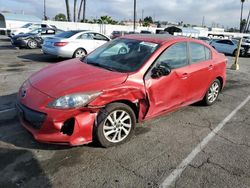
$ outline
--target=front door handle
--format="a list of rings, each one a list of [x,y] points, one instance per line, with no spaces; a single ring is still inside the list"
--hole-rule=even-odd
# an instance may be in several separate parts
[[[187,79],[189,75],[188,73],[183,73],[181,76],[182,79]]]

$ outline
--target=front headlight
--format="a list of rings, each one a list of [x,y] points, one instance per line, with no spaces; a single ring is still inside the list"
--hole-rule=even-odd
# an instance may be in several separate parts
[[[82,93],[68,95],[64,96],[61,97],[48,104],[48,107],[52,108],[65,109],[69,109],[74,108],[83,107],[88,104],[88,103],[92,101],[101,94],[101,92],[97,92],[95,93],[86,93],[80,94]]]

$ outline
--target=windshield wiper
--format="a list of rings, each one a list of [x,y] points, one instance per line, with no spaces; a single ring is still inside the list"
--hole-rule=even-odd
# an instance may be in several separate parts
[[[104,64],[101,64],[93,62],[89,63],[88,61],[87,65],[88,64],[99,67],[112,71],[117,71],[117,70],[111,67],[103,65]]]

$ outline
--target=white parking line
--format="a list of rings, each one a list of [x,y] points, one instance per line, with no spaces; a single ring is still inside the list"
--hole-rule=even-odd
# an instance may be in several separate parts
[[[250,95],[238,106],[222,121],[218,124],[218,126],[213,129],[195,148],[180,164],[164,181],[160,186],[162,188],[166,188],[170,186],[182,173],[186,168],[192,161],[201,150],[204,149],[209,142],[209,141],[213,139],[213,138],[223,127],[227,122],[229,122],[234,115],[250,100]]]

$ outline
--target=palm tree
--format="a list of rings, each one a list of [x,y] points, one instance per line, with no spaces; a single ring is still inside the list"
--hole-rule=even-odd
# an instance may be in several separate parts
[[[80,21],[80,17],[82,6],[84,0],[81,0],[79,9],[78,14],[78,23]]]
[[[240,24],[240,31],[241,33],[243,29],[242,26],[242,21],[243,9],[243,5],[245,1],[246,0],[241,0],[241,11]]]
[[[85,22],[86,10],[86,1],[88,0],[84,0],[83,9],[83,22]]]
[[[66,5],[67,19],[69,21],[71,21],[70,14],[69,1],[67,0],[65,0]]]
[[[77,0],[74,0],[74,11],[73,9],[74,13],[74,19],[73,19],[75,23],[76,19],[76,10]]]

